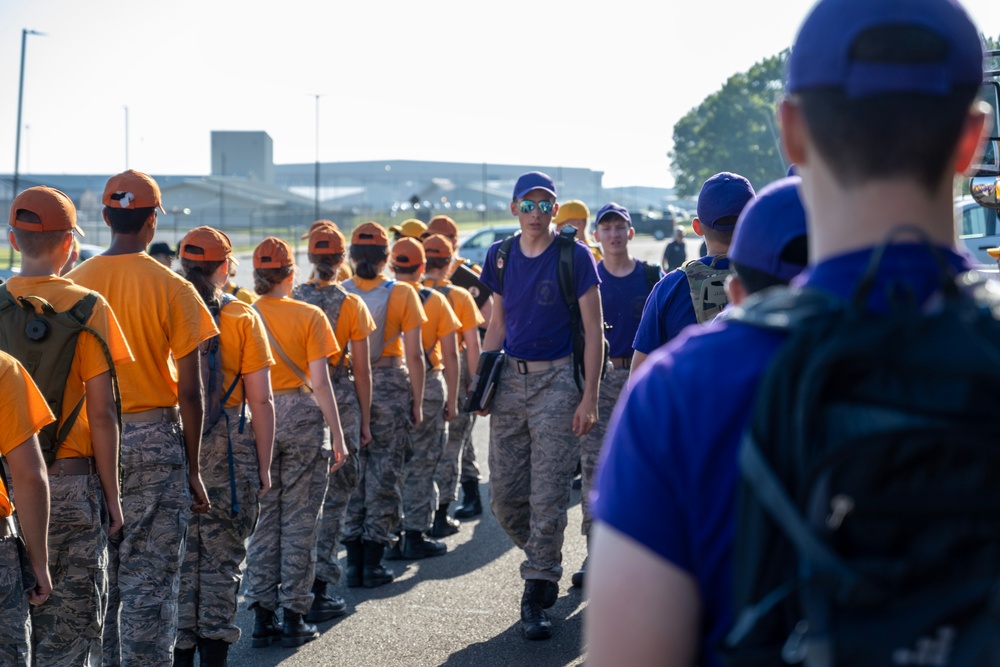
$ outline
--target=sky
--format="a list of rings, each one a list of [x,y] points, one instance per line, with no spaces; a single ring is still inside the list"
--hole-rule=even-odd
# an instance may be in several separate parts
[[[506,0],[492,3],[449,0],[359,2],[187,0],[151,2],[135,0],[0,0],[0,172],[13,172],[22,27],[46,34],[26,38],[20,173],[112,174],[129,167],[156,174],[208,174],[211,130],[264,130],[272,137],[276,163],[357,160],[428,160],[584,167],[604,172],[604,186],[672,186],[668,155],[674,123],[737,72],[790,46],[812,2],[795,0],[739,1],[618,0],[602,3],[555,0]],[[965,6],[985,34],[1000,36],[1000,7],[995,0],[967,0]]]

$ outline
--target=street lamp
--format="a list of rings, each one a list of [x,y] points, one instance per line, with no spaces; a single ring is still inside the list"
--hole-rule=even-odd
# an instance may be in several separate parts
[[[11,199],[17,196],[19,187],[19,163],[21,136],[23,96],[24,72],[26,48],[26,39],[28,35],[33,35],[44,36],[45,33],[33,30],[26,29],[22,29],[21,51],[19,85],[17,116],[17,124],[14,167]],[[9,250],[9,266],[13,268],[14,254],[14,250],[12,245]]]
[[[320,116],[319,114],[320,98],[326,94],[314,94],[315,100],[315,172],[314,177],[315,197],[314,220],[320,219],[320,165],[319,142],[319,136]]]

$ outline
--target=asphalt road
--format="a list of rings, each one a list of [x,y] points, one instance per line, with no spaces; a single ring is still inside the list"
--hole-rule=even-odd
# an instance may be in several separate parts
[[[348,615],[320,625],[321,637],[295,650],[276,646],[254,650],[249,643],[254,618],[242,599],[239,620],[244,636],[230,651],[230,664],[235,667],[352,665],[360,667],[415,667],[445,665],[456,667],[507,667],[514,665],[549,667],[584,664],[582,638],[585,597],[580,589],[569,587],[569,577],[585,556],[585,540],[580,534],[579,490],[573,492],[564,550],[564,576],[557,603],[548,611],[556,626],[552,640],[534,643],[523,638],[519,623],[520,596],[524,587],[518,573],[523,554],[513,546],[487,507],[481,517],[464,522],[459,533],[444,539],[450,551],[444,556],[425,560],[387,562],[398,574],[395,582],[375,589],[337,587],[336,592],[348,601]],[[487,467],[488,419],[478,420],[473,436],[484,480],[480,490],[488,499]]]

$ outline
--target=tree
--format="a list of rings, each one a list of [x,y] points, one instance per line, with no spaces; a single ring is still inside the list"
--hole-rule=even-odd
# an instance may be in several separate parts
[[[746,72],[735,74],[719,89],[678,121],[673,130],[674,149],[669,154],[678,196],[696,196],[704,180],[720,171],[736,172],[746,177],[758,188],[785,175],[787,167],[779,145],[776,111],[783,90],[786,65],[790,51],[786,50],[754,65]]]

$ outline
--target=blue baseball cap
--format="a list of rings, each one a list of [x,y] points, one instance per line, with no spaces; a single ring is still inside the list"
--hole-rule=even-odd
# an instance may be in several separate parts
[[[748,202],[756,196],[751,183],[745,177],[729,172],[720,172],[706,180],[699,193],[697,204],[697,218],[705,226],[722,231],[734,230],[735,220],[740,214]],[[725,218],[734,218],[733,222],[719,224],[715,223]]]
[[[614,202],[610,202],[602,207],[597,213],[595,217],[594,224],[595,228],[602,218],[609,214],[613,214],[622,218],[631,226],[632,224],[630,214],[626,208]]]
[[[957,86],[979,86],[983,79],[983,54],[978,29],[960,4],[953,0],[821,0],[814,7],[800,28],[789,58],[787,88],[789,93],[818,88],[842,89],[849,98],[856,98],[889,93],[948,94]],[[852,54],[857,38],[867,31],[878,28],[915,26],[940,37],[945,47],[938,58],[918,58],[911,62],[901,62],[897,59],[856,59]]]
[[[536,171],[523,174],[518,178],[514,188],[513,195],[513,199],[520,199],[531,191],[537,189],[541,189],[556,197],[557,193],[554,181],[546,174]]]
[[[806,266],[782,258],[782,254],[793,240],[807,235],[806,214],[799,195],[798,188],[802,178],[795,176],[779,180],[765,187],[754,200],[747,205],[740,216],[728,254],[729,259],[737,265],[753,269],[787,281],[801,272]]]

